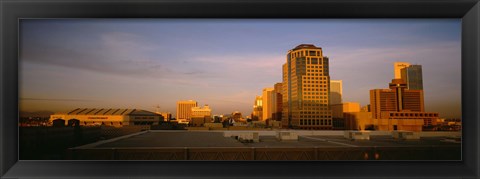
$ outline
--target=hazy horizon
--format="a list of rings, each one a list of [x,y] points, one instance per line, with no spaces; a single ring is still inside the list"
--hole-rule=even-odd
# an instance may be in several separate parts
[[[343,102],[358,102],[363,106],[369,104],[369,89],[387,88],[393,76],[393,63],[399,61],[422,65],[425,102],[425,112],[440,112],[440,117],[461,118],[461,19],[393,19],[387,20],[361,19],[189,19],[24,19],[20,21],[19,85],[20,111],[48,111],[59,112],[77,108],[136,108],[153,111],[160,105],[160,111],[175,113],[177,100],[196,100],[200,106],[207,104],[212,108],[212,114],[225,114],[240,110],[243,116],[251,114],[256,95],[261,95],[263,89],[282,81],[282,66],[286,61],[287,51],[300,44],[312,44],[323,49],[324,55],[329,57],[331,80],[343,80]]]

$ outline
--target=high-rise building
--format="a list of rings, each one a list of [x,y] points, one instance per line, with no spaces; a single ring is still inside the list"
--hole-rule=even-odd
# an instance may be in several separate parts
[[[322,48],[309,44],[302,44],[288,51],[286,62],[283,66],[283,90],[282,94],[283,98],[283,104],[282,127],[288,127],[306,129],[332,129],[332,120],[331,111],[329,106],[330,88],[329,65],[328,57],[323,56]]]
[[[401,77],[401,69],[405,68],[410,66],[410,63],[406,62],[394,62],[394,79],[401,79],[402,75]]]
[[[263,115],[263,103],[262,96],[256,96],[253,107],[252,120],[257,121],[262,121]]]
[[[196,107],[197,106],[197,102],[192,100],[187,100],[189,101],[178,101],[177,103],[176,120],[180,123],[187,123],[190,121],[192,112],[192,107]]]
[[[423,90],[423,83],[422,70],[422,66],[420,65],[411,65],[402,69],[401,70],[401,78],[407,85],[407,89],[414,90]]]
[[[271,120],[274,113],[276,113],[277,109],[276,110],[277,105],[276,98],[277,98],[274,88],[265,88],[262,93],[263,109],[263,115],[262,120]]]
[[[276,83],[274,86],[274,90],[276,94],[276,103],[277,101],[276,107],[276,111],[273,116],[272,118],[277,121],[281,121],[283,105],[283,99],[282,95],[283,87],[282,83]]]
[[[342,104],[342,80],[330,80],[330,104],[333,105],[338,104]]]
[[[401,79],[393,79],[389,85],[390,89],[376,89],[370,90],[370,97],[371,111],[373,114],[373,118],[381,118],[384,116],[381,116],[382,112],[394,112],[407,111],[424,112],[424,103],[423,90],[412,90],[406,89],[406,83]]]

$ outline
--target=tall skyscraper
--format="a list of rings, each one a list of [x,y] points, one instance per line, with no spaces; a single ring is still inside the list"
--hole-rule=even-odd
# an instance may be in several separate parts
[[[394,79],[401,79],[402,77],[401,73],[401,69],[405,68],[410,66],[410,63],[406,62],[394,62]]]
[[[330,80],[330,103],[331,105],[338,104],[342,104],[342,80]]]
[[[305,129],[332,129],[332,120],[331,111],[329,105],[330,88],[329,65],[328,57],[323,56],[322,49],[310,44],[302,44],[288,51],[286,62],[283,66],[283,105],[282,126]]]
[[[274,88],[266,88],[264,89],[263,90],[262,96],[263,106],[263,115],[262,120],[266,120],[270,119],[271,121],[273,114],[277,111],[276,108],[277,103],[276,100],[276,94],[274,90]]]
[[[423,83],[422,70],[422,66],[420,65],[411,65],[402,69],[401,70],[401,77],[407,85],[407,89],[414,90],[423,90]]]
[[[192,107],[197,107],[197,102],[192,100],[187,100],[189,101],[178,101],[177,103],[176,120],[180,122],[189,122],[191,118],[192,111]]]

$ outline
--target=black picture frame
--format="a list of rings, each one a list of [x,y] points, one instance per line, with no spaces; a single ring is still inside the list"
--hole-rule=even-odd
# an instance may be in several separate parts
[[[1,19],[0,104],[0,161],[0,174],[2,178],[103,178],[108,177],[117,178],[121,177],[132,178],[139,177],[188,178],[194,177],[215,178],[298,178],[302,177],[313,178],[383,178],[387,177],[406,178],[480,178],[479,161],[480,98],[479,94],[480,24],[480,0],[336,0],[303,0],[299,1],[287,0],[212,0],[193,1],[189,0],[172,1],[168,0],[158,1],[145,0],[141,1],[75,0],[41,0],[37,1],[23,0],[2,0],[0,4]],[[314,162],[277,161],[265,162],[245,161],[241,162],[187,161],[24,161],[18,161],[18,18],[462,18],[462,109],[463,127],[462,161],[418,161],[404,162],[394,161],[390,162],[384,161],[355,162],[343,161],[327,162],[322,161]]]

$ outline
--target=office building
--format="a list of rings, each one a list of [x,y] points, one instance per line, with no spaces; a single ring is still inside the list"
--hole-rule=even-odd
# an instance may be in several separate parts
[[[256,96],[253,107],[252,120],[257,121],[262,121],[263,117],[263,103],[262,96]]]
[[[397,112],[405,110],[419,112],[424,112],[424,103],[423,90],[410,90],[406,89],[406,84],[400,79],[393,79],[389,85],[391,89],[376,89],[370,90],[370,101],[371,109],[374,118],[380,118],[381,112],[392,111],[397,111]]]
[[[192,100],[187,100],[189,101],[178,101],[177,103],[176,120],[180,123],[187,123],[190,121],[191,117],[192,110],[190,110],[194,107],[197,107],[197,102]]]
[[[423,90],[415,90],[407,89],[406,83],[401,79],[393,79],[389,85],[389,89],[376,89],[370,90],[370,101],[372,116],[374,119],[378,119],[374,125],[381,130],[411,130],[418,131],[422,129],[422,126],[430,126],[435,125],[438,117],[438,113],[427,113],[424,109],[424,101]],[[381,122],[388,118],[387,122]]]
[[[211,108],[207,105],[202,106],[204,107],[197,107],[199,106],[193,107],[191,109],[191,115],[192,119],[194,117],[200,117],[211,116]]]
[[[401,73],[401,69],[405,68],[410,66],[410,63],[406,62],[394,62],[394,79],[400,79],[402,78]]]
[[[331,111],[329,106],[330,88],[329,63],[328,57],[323,56],[322,48],[309,44],[302,44],[288,51],[285,64],[283,66],[283,92],[282,90],[283,102],[282,127],[306,129],[332,129],[332,120]]]
[[[263,109],[263,114],[262,121],[268,120],[272,120],[272,118],[273,114],[277,112],[276,106],[277,104],[276,100],[277,98],[274,88],[265,88],[262,93]]]
[[[50,116],[49,122],[53,122],[54,120],[61,119],[65,121],[65,124],[70,124],[75,121],[82,126],[98,126],[102,125],[111,126],[115,126],[140,125],[157,125],[161,119],[161,115],[153,112],[137,109],[129,109],[107,108],[76,108],[78,109],[71,110],[67,112],[62,112],[56,113]]]
[[[207,105],[203,106],[205,107],[192,107],[191,110],[191,122],[192,126],[202,126],[205,124],[203,123],[208,123],[212,122],[211,111],[210,107]]]
[[[275,112],[272,117],[274,119],[272,120],[281,121],[282,115],[283,103],[282,99],[283,100],[282,92],[283,88],[282,83],[276,83],[274,86],[274,90],[276,94],[276,112]]]
[[[330,80],[330,103],[331,105],[338,104],[342,104],[342,80]]]
[[[423,90],[423,83],[422,70],[422,66],[420,65],[411,65],[402,69],[401,70],[401,77],[407,85],[407,89],[414,90]]]

